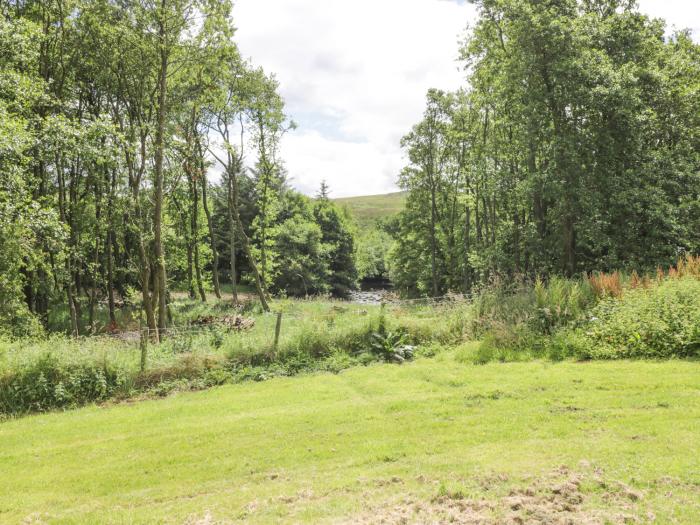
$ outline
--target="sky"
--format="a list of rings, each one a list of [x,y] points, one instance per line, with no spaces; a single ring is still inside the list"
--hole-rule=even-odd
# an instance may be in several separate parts
[[[475,8],[464,0],[235,0],[234,19],[238,29],[236,38],[243,56],[277,76],[288,114],[299,127],[284,136],[281,151],[293,186],[305,194],[314,195],[323,179],[329,184],[332,197],[380,194],[397,190],[397,175],[406,162],[399,141],[422,116],[426,91],[432,87],[452,91],[465,83],[457,58],[459,44],[469,24],[475,21]],[[696,39],[700,39],[700,0],[639,0],[640,9],[651,16],[665,18],[671,27],[693,29]]]

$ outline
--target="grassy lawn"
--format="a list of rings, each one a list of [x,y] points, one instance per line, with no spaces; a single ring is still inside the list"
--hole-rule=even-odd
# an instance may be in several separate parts
[[[0,423],[0,523],[182,523],[367,521],[385,517],[391,522],[448,520],[450,515],[463,522],[477,515],[500,522],[512,515],[568,517],[614,523],[630,518],[661,523],[700,523],[700,364],[691,362],[531,363],[491,364],[479,367],[460,363],[458,350],[402,366],[377,365],[352,369],[338,375],[324,374],[221,387],[197,393],[180,393],[166,399],[40,415]]]

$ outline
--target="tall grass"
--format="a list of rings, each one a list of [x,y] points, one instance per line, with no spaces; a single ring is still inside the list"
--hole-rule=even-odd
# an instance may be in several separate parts
[[[556,277],[546,282],[538,278],[533,286],[510,294],[490,290],[481,295],[474,322],[481,332],[483,341],[474,361],[485,362],[495,359],[514,360],[532,357],[547,357],[553,359],[572,357],[587,359],[696,357],[700,352],[700,257],[688,255],[666,270],[658,268],[655,276],[621,272],[599,273],[569,280]]]
[[[78,406],[86,403],[143,394],[163,395],[175,389],[198,389],[228,382],[268,379],[275,376],[317,371],[337,372],[350,366],[368,363],[382,359],[373,346],[373,335],[381,328],[401,335],[401,340],[415,345],[456,342],[465,337],[469,317],[467,306],[445,308],[438,306],[390,308],[384,313],[378,306],[360,306],[342,302],[318,300],[283,300],[274,302],[274,310],[283,312],[281,336],[276,347],[274,343],[276,316],[263,313],[254,305],[247,306],[244,315],[254,317],[254,328],[243,332],[229,331],[219,327],[193,330],[192,324],[201,316],[231,315],[231,307],[225,303],[205,304],[194,301],[182,301],[174,305],[175,315],[183,324],[157,345],[149,345],[145,371],[141,369],[141,354],[137,340],[125,341],[112,337],[98,336],[73,339],[63,336],[16,341],[0,341],[0,414],[14,414]]]
[[[266,379],[275,376],[317,371],[337,372],[352,365],[368,364],[384,358],[376,349],[376,334],[391,334],[384,342],[399,341],[413,345],[453,345],[469,340],[483,340],[474,356],[474,362],[529,359],[533,357],[566,358],[692,357],[700,354],[700,257],[686,256],[668,270],[658,269],[656,276],[618,273],[585,275],[577,279],[554,278],[506,286],[498,282],[484,288],[471,304],[448,305],[389,306],[385,312],[377,306],[367,306],[327,300],[275,300],[273,309],[283,313],[281,337],[274,346],[276,316],[263,313],[254,302],[245,307],[242,314],[255,318],[254,328],[243,332],[227,331],[218,327],[195,331],[191,328],[201,316],[223,316],[232,314],[230,302],[208,303],[185,300],[172,304],[173,316],[182,330],[174,332],[158,345],[150,345],[145,369],[141,370],[141,354],[137,341],[126,341],[104,336],[72,339],[62,336],[11,341],[0,339],[0,415],[73,407],[92,402],[144,394],[163,395],[175,389],[196,389],[229,382]]]

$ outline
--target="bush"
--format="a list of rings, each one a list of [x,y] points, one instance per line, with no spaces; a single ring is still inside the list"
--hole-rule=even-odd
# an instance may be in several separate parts
[[[3,373],[0,379],[0,413],[7,414],[32,411],[41,411],[55,408],[74,407],[90,402],[108,399],[118,392],[127,390],[131,383],[128,372],[112,364],[102,363],[64,363],[55,355],[48,353],[38,359],[15,371]]]
[[[579,334],[580,344],[577,350],[582,357],[598,359],[695,357],[700,356],[700,281],[692,277],[668,279],[649,289],[639,288],[627,291],[621,300],[610,298],[604,300],[592,310],[590,322]]]
[[[552,279],[546,284],[538,279],[532,288],[509,294],[501,290],[487,289],[475,303],[475,331],[484,340],[472,359],[476,364],[494,360],[509,361],[537,357],[558,361],[564,359],[683,358],[700,356],[700,281],[697,276],[700,259],[688,257],[666,273],[660,270],[654,280],[647,276],[641,277],[634,272],[628,277],[619,273],[599,274],[579,280]]]

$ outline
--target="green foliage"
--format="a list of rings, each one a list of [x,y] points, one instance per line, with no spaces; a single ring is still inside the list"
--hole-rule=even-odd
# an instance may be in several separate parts
[[[293,191],[286,191],[284,201],[284,210],[280,217],[281,221],[276,234],[274,250],[277,255],[277,270],[272,289],[277,292],[283,292],[290,296],[304,297],[328,293],[330,289],[330,270],[322,241],[323,235],[313,213],[313,205],[310,199]]]
[[[647,358],[658,359],[700,357],[700,280],[693,278],[668,279],[658,285],[647,289],[641,288],[627,291],[622,299],[607,298],[592,310],[590,320],[574,338],[578,344],[574,346],[573,356],[598,359]]]
[[[538,333],[549,334],[558,328],[580,320],[589,306],[594,303],[595,299],[587,281],[569,280],[554,276],[546,285],[539,279],[535,282],[534,289],[536,313],[531,322]]]
[[[99,363],[70,365],[61,362],[55,355],[47,354],[14,373],[3,375],[0,379],[0,411],[6,414],[27,411],[41,411],[49,409],[78,406],[89,402],[105,400],[126,387],[129,383],[128,378],[117,369],[113,369]]]
[[[357,240],[356,257],[356,263],[359,280],[380,281],[385,281],[389,280],[389,255],[392,243],[392,238],[388,233],[378,228],[374,228],[362,234]]]
[[[446,310],[423,307],[381,313],[375,306],[361,312],[338,306],[336,302],[287,300],[275,303],[276,308],[284,311],[281,338],[276,351],[272,345],[276,317],[257,311],[244,314],[254,316],[256,322],[249,332],[226,331],[215,327],[194,332],[174,333],[158,345],[148,344],[147,368],[141,372],[139,342],[105,337],[74,339],[61,337],[0,341],[0,414],[17,414],[71,407],[141,394],[163,396],[178,390],[195,390],[223,384],[324,371],[338,373],[346,368],[380,361],[401,362],[410,359],[424,347],[456,341],[462,336],[465,312],[458,309],[447,314]],[[203,316],[231,315],[230,303],[204,304],[195,300],[185,300],[173,304],[173,316],[181,326]]]
[[[388,362],[395,362],[400,364],[413,358],[415,351],[415,347],[411,345],[407,344],[408,338],[407,334],[400,331],[396,332],[388,332],[384,331],[373,333],[371,339],[371,348],[373,352],[382,357],[382,359]]]
[[[44,101],[46,85],[35,70],[42,40],[37,26],[26,20],[15,20],[0,16],[0,335],[25,336],[38,333],[41,329],[37,318],[32,314],[24,296],[27,274],[41,273],[50,279],[49,266],[38,251],[42,244],[55,248],[55,257],[60,258],[61,252],[57,245],[63,238],[56,216],[45,204],[31,201],[31,180],[26,175],[31,153],[43,123],[41,119],[34,119],[34,112]]]
[[[480,363],[496,360],[511,361],[534,358],[544,358],[556,361],[569,358],[582,359],[658,359],[699,357],[700,353],[698,334],[700,319],[700,280],[691,275],[680,277],[672,272],[670,276],[641,287],[632,278],[617,297],[605,295],[599,298],[594,292],[589,279],[572,280],[554,279],[547,285],[538,280],[531,290],[526,289],[509,296],[491,291],[482,295],[475,306],[474,330],[484,338],[473,361]]]
[[[401,214],[391,261],[393,278],[401,291],[411,295],[437,295],[456,290],[467,291],[498,276],[502,277],[563,275],[631,268],[647,271],[673,263],[680,249],[693,253],[699,251],[700,183],[697,167],[700,121],[697,110],[700,90],[699,46],[685,32],[665,38],[663,22],[642,16],[634,2],[603,0],[599,2],[525,2],[518,0],[475,0],[479,15],[460,51],[468,75],[466,87],[455,93],[429,90],[423,117],[402,140],[408,161],[399,182],[407,194],[405,211]],[[550,311],[552,317],[567,313]]]
[[[347,219],[333,202],[327,199],[322,198],[315,201],[313,211],[315,219],[321,230],[321,240],[329,271],[329,284],[331,293],[337,297],[346,297],[356,285],[357,271],[355,264],[355,257],[354,238]]]

